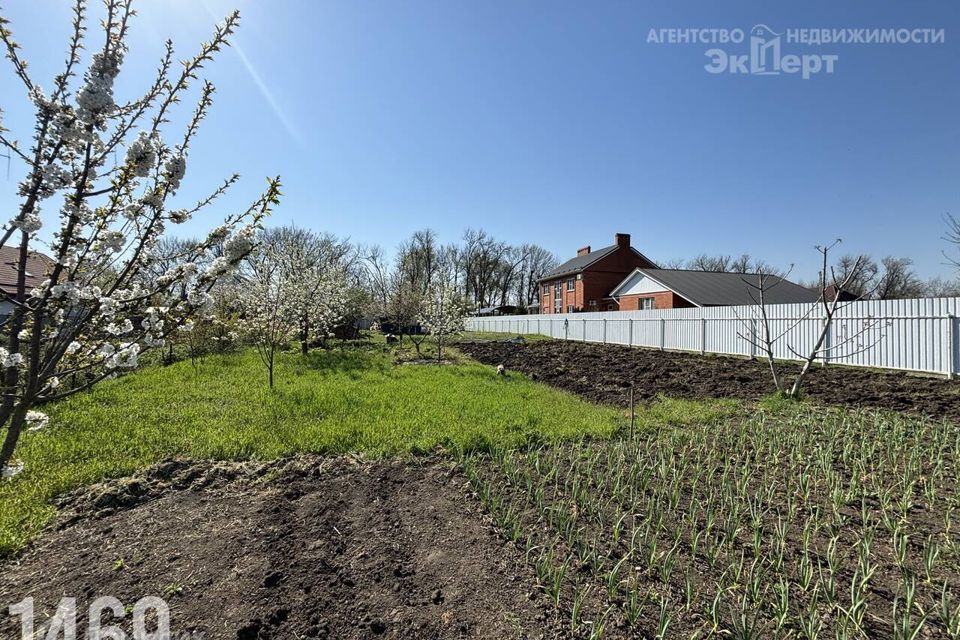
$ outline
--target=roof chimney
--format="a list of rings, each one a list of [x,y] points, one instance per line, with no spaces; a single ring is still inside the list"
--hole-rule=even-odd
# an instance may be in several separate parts
[[[577,254],[578,257],[590,254],[591,250],[591,248],[589,245],[578,249]]]
[[[615,236],[615,243],[618,247],[629,248],[631,245],[631,238],[630,234],[622,233],[616,233]]]

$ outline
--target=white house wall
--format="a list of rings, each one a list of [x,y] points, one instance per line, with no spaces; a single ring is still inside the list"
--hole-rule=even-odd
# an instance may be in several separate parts
[[[629,278],[626,284],[617,291],[617,296],[630,295],[665,293],[670,291],[662,285],[643,274],[633,273]]]

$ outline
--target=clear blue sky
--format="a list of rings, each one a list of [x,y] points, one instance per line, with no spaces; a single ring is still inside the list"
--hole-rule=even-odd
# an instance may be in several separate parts
[[[617,231],[631,232],[637,248],[656,259],[748,252],[778,264],[796,263],[798,278],[816,273],[814,244],[842,236],[845,251],[912,256],[922,277],[953,274],[941,257],[945,213],[960,214],[960,5],[953,2],[651,2],[274,0],[141,0],[121,96],[145,84],[168,35],[184,57],[209,31],[212,16],[239,7],[244,19],[236,43],[204,74],[218,85],[215,108],[191,154],[184,194],[188,200],[234,169],[245,178],[230,201],[238,206],[261,188],[264,175],[282,174],[286,195],[272,223],[292,223],[391,247],[417,228],[432,227],[445,240],[456,240],[466,226],[480,227],[511,242],[537,241],[565,258],[583,244],[606,245]],[[774,28],[944,28],[944,44],[865,44],[794,47],[796,52],[838,53],[836,72],[811,78],[714,75],[704,72],[706,44],[648,44],[648,30],[673,27],[748,28],[760,22]],[[68,0],[5,0],[3,9],[37,74],[49,79],[60,60],[69,28]],[[0,99],[8,127],[23,132],[25,100],[6,64],[0,74]],[[13,209],[17,174],[0,183],[0,206]],[[206,223],[193,222],[183,231],[198,234]]]

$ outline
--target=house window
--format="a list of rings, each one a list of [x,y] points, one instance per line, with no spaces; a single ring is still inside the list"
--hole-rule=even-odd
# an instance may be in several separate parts
[[[570,304],[571,305],[567,305],[567,313],[573,313],[574,311],[574,305]]]
[[[568,279],[567,282],[567,291],[575,291],[575,280],[573,279]]]
[[[652,310],[656,308],[655,302],[655,298],[651,297],[645,298],[640,298],[638,302],[638,308],[641,310]]]
[[[608,303],[607,308],[608,311],[612,311],[615,310],[615,304],[611,303]]]
[[[553,286],[554,300],[554,313],[562,313],[562,295],[561,282],[557,281]]]
[[[543,296],[544,295],[549,295],[549,291],[550,287],[549,284],[543,284],[542,289]]]

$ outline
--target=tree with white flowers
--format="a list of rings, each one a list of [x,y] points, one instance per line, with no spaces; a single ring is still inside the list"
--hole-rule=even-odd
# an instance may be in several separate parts
[[[301,322],[300,333],[302,344],[320,343],[325,347],[337,328],[346,317],[348,302],[348,288],[345,274],[338,270],[329,270],[315,274],[311,274],[310,278],[304,281],[299,298],[298,311]]]
[[[277,353],[289,344],[294,337],[298,326],[298,317],[295,302],[297,286],[295,273],[288,269],[272,250],[270,245],[261,245],[257,254],[249,257],[244,271],[245,277],[242,288],[241,307],[247,334],[256,347],[260,358],[267,370],[269,387],[273,389],[275,378],[275,365]]]
[[[437,346],[437,360],[442,361],[442,350],[445,343],[449,342],[451,337],[458,335],[464,331],[467,310],[462,298],[455,288],[443,282],[434,282],[428,290],[422,301],[422,309],[418,317],[421,326],[423,330]]]
[[[278,268],[289,275],[290,283],[286,291],[288,299],[283,302],[291,307],[297,321],[296,333],[304,356],[308,353],[310,345],[319,342],[324,344],[346,315],[348,299],[348,283],[346,271],[348,257],[353,250],[347,242],[337,240],[334,236],[292,227],[280,227],[266,230],[262,235],[263,258],[277,263]]]
[[[232,215],[196,243],[162,274],[146,278],[156,246],[168,225],[181,224],[223,196],[238,178],[232,175],[200,201],[185,207],[175,205],[192,143],[212,103],[214,85],[204,81],[199,88],[195,110],[182,131],[169,131],[171,112],[185,98],[201,70],[223,48],[239,23],[238,13],[229,15],[197,53],[176,65],[172,43],[168,42],[153,82],[144,94],[125,101],[114,95],[114,84],[126,57],[133,0],[107,0],[98,40],[87,39],[88,18],[85,0],[75,0],[73,27],[62,72],[44,88],[31,76],[7,21],[0,15],[0,39],[15,74],[36,111],[31,139],[24,145],[0,126],[0,144],[24,165],[25,176],[19,185],[20,206],[0,233],[0,246],[10,243],[18,249],[16,293],[6,296],[14,311],[3,321],[1,354],[3,398],[0,407],[0,470],[7,477],[22,468],[12,460],[19,437],[24,430],[44,427],[48,419],[34,407],[86,389],[101,380],[136,366],[141,352],[158,346],[211,304],[210,292],[218,280],[233,270],[254,247],[257,227],[280,197],[279,179],[271,179],[265,192],[250,206]],[[53,259],[40,285],[28,290],[26,265],[31,252],[43,248]],[[86,71],[79,73],[87,50],[92,50]],[[5,87],[1,97],[8,100],[14,93]],[[52,232],[40,235],[44,223],[53,227]]]

